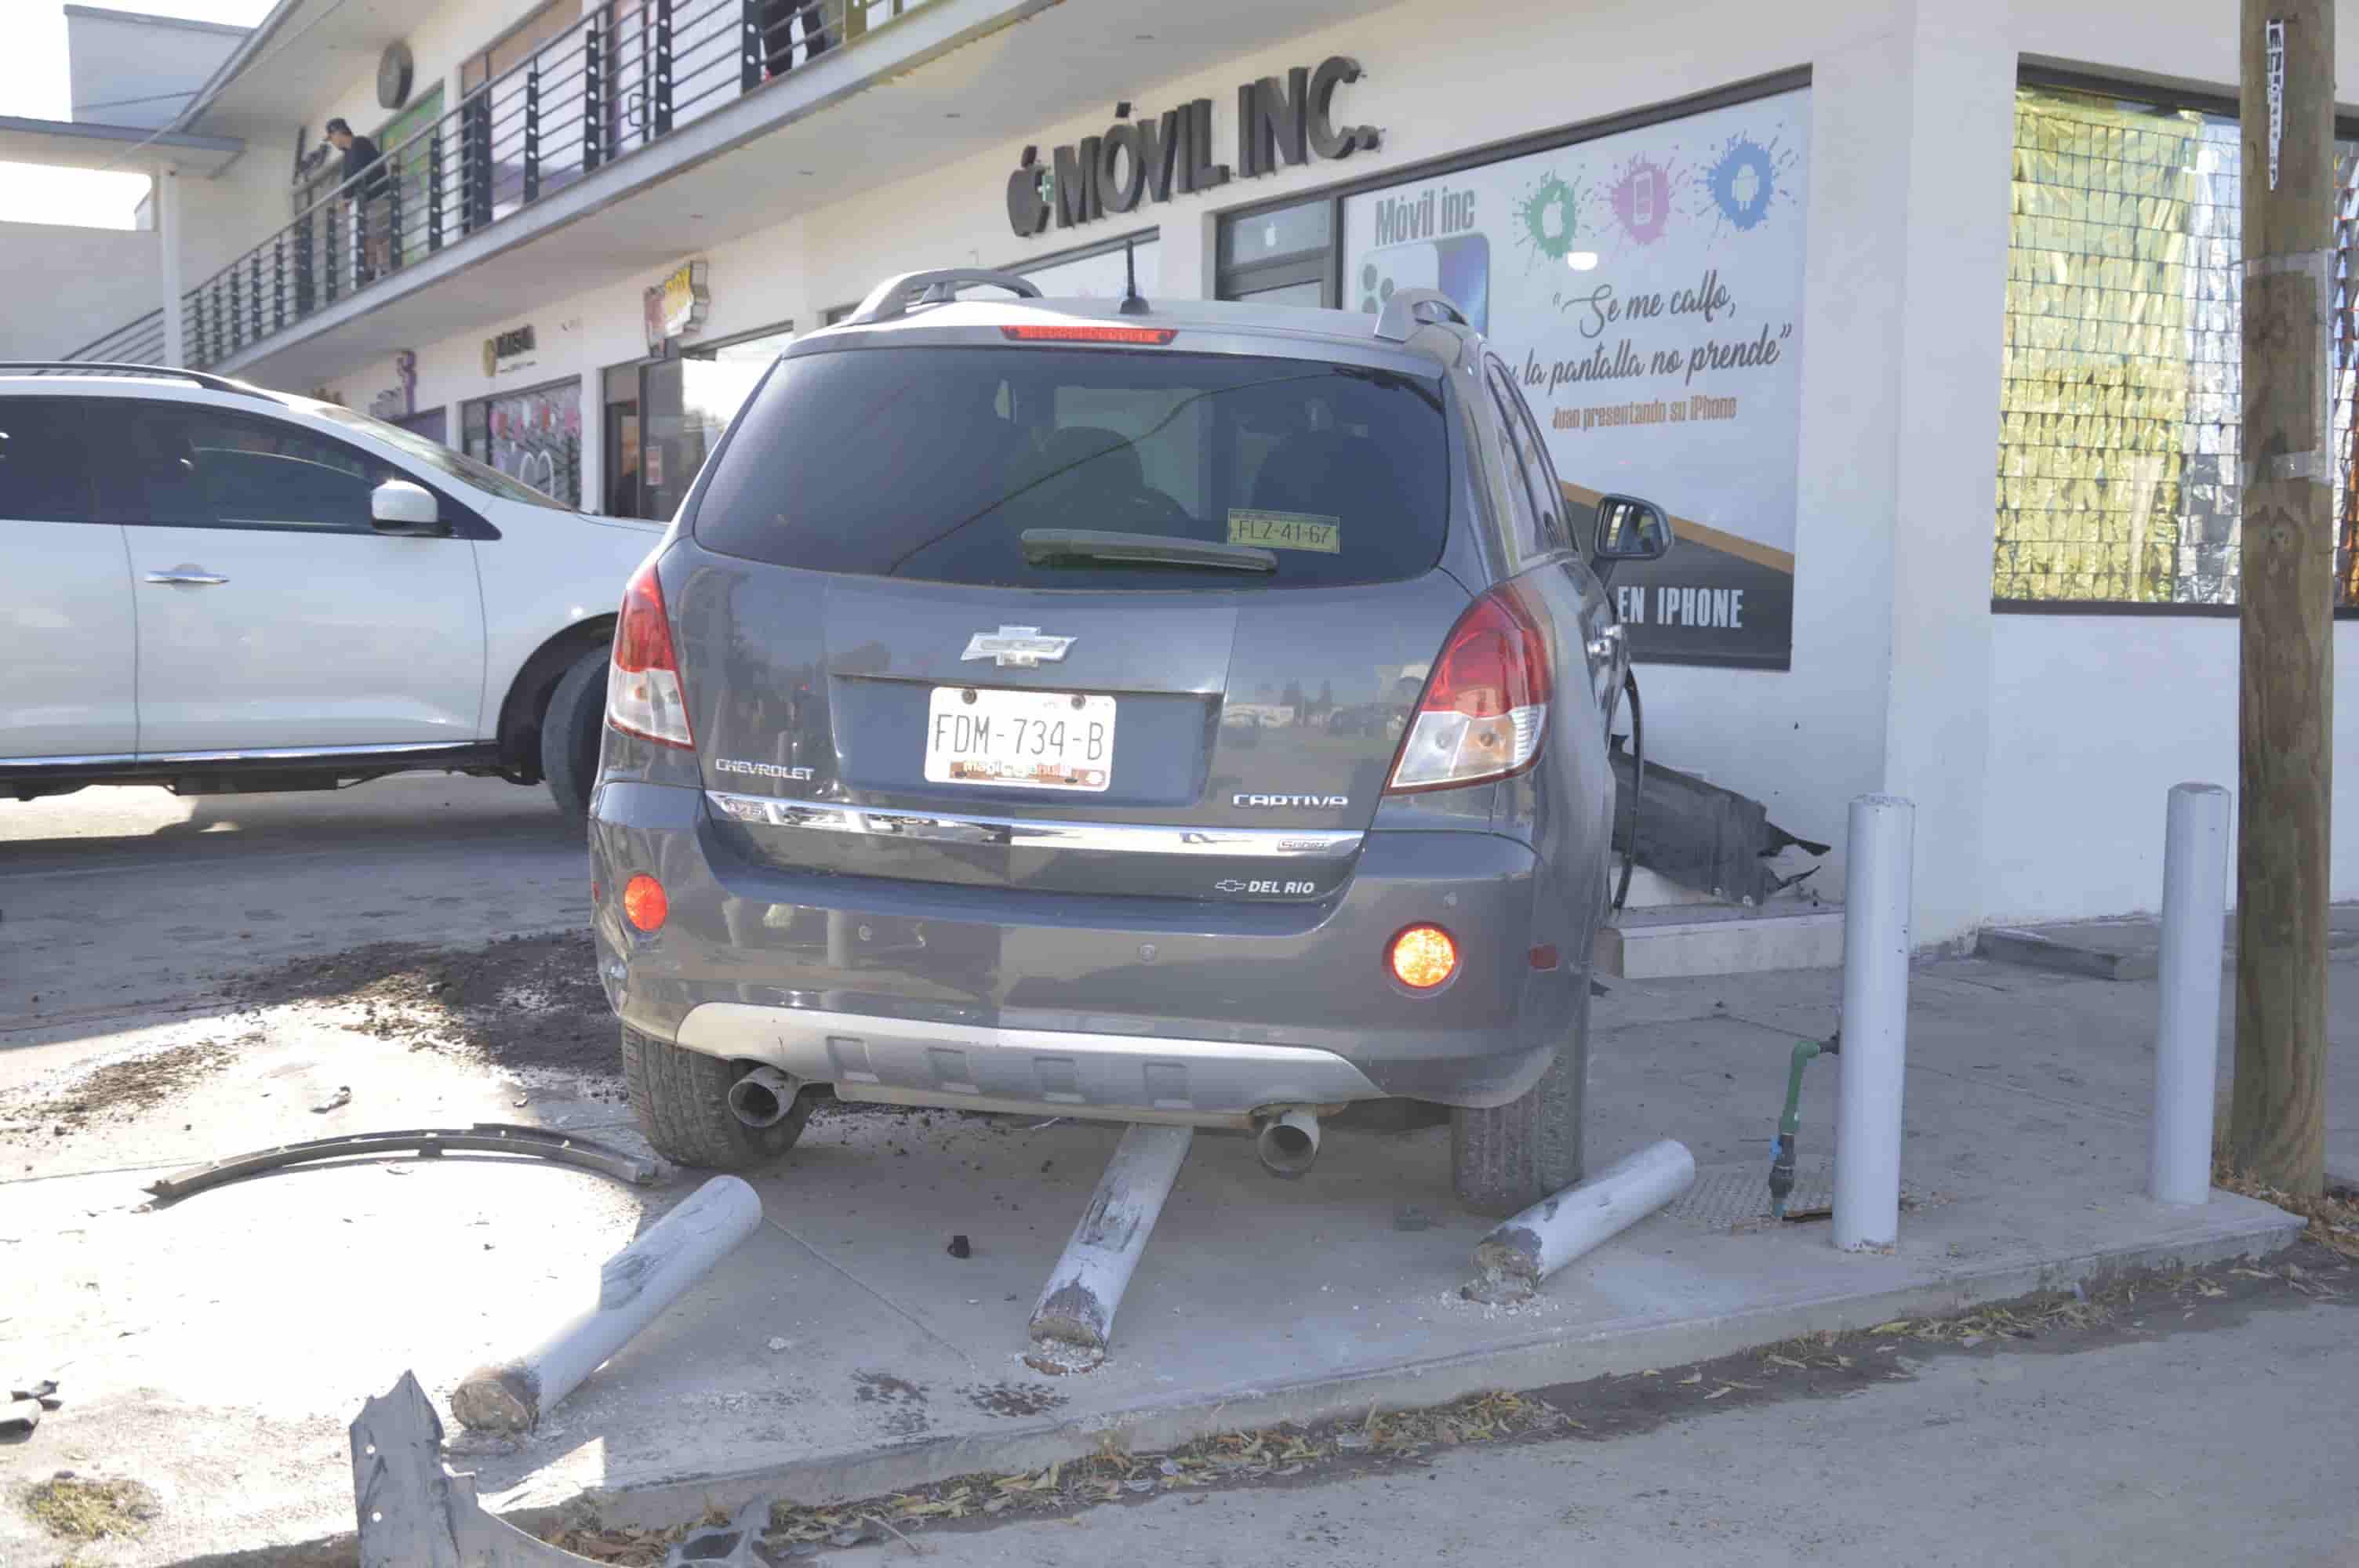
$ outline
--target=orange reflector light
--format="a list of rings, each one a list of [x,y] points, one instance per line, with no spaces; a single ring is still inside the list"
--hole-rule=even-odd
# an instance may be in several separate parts
[[[1003,335],[1011,341],[1063,341],[1163,345],[1171,342],[1176,330],[1169,329],[1106,325],[1009,325],[1002,327]]]
[[[1421,925],[1405,929],[1393,939],[1389,956],[1390,971],[1404,984],[1419,990],[1431,989],[1446,981],[1456,969],[1458,957],[1453,940],[1447,932],[1436,925]]]
[[[623,902],[626,917],[632,925],[642,932],[653,932],[664,924],[668,914],[668,897],[659,881],[645,873],[632,876],[624,892]]]

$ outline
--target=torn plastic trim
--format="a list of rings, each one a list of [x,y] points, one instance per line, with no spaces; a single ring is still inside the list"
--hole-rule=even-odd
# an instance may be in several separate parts
[[[246,1177],[319,1162],[375,1154],[412,1152],[422,1158],[435,1158],[451,1151],[525,1155],[589,1170],[632,1185],[648,1185],[658,1177],[658,1163],[590,1140],[541,1128],[479,1122],[464,1129],[422,1129],[354,1134],[280,1145],[187,1168],[149,1184],[146,1189],[163,1204]]]

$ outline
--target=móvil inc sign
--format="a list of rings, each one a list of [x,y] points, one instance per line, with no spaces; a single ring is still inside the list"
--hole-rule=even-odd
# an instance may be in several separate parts
[[[1027,146],[1006,187],[1011,229],[1019,237],[1034,237],[1050,226],[1071,227],[1184,194],[1212,189],[1233,178],[1232,164],[1213,161],[1212,101],[1198,99],[1153,117],[1129,118],[1126,104],[1105,132],[1053,148],[1049,164],[1039,163],[1037,147]],[[1234,178],[1254,178],[1319,158],[1335,159],[1379,146],[1380,132],[1374,126],[1337,126],[1332,110],[1335,92],[1362,75],[1357,61],[1337,55],[1312,68],[1293,67],[1284,81],[1270,76],[1238,85]]]

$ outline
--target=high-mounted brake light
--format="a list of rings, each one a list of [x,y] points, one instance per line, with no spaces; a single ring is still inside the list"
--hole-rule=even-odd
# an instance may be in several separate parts
[[[1396,761],[1388,789],[1397,794],[1462,785],[1511,776],[1532,765],[1544,733],[1552,681],[1546,641],[1537,622],[1510,587],[1502,586],[1476,600],[1452,628],[1434,665]]]
[[[676,654],[655,563],[650,559],[632,579],[624,596],[613,649],[608,687],[607,719],[616,730],[667,745],[692,751],[694,744]]]
[[[1176,335],[1173,329],[1105,325],[1006,325],[1001,329],[1006,340],[1017,341],[1062,341],[1168,345]]]

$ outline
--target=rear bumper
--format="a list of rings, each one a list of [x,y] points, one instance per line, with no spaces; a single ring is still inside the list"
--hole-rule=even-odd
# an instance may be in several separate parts
[[[709,1054],[766,1063],[801,1078],[832,1085],[841,1098],[1066,1115],[1115,1110],[1130,1120],[1244,1127],[1256,1108],[1287,1105],[1340,1105],[1384,1095],[1362,1072],[1332,1052],[1302,1047],[949,1023],[712,1000],[694,1006],[679,1025],[677,1044]]]
[[[644,871],[665,883],[669,918],[651,935],[627,927],[610,892],[595,918],[602,974],[615,1011],[636,1029],[707,1054],[770,1064],[853,1098],[1198,1122],[1234,1122],[1259,1107],[1403,1096],[1468,1107],[1506,1104],[1538,1081],[1571,1024],[1587,963],[1542,863],[1527,846],[1484,832],[1371,833],[1343,889],[1319,903],[1240,903],[1046,892],[802,872],[748,861],[708,819],[701,790],[610,779],[592,801],[593,874],[608,891]],[[1395,932],[1423,920],[1445,925],[1466,956],[1461,972],[1434,994],[1411,994],[1386,973],[1383,952]],[[1538,945],[1555,945],[1570,962],[1538,972],[1527,957]]]

